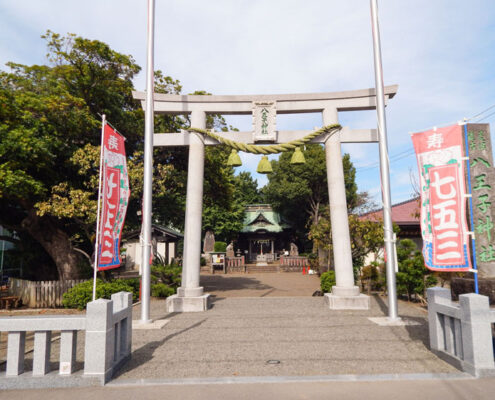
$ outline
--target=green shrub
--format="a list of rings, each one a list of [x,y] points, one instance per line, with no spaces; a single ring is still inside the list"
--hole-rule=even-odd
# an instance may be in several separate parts
[[[88,302],[92,301],[93,285],[93,280],[88,280],[73,287],[63,294],[62,304],[66,308],[77,308],[81,310],[85,309]],[[129,280],[119,279],[107,282],[103,282],[101,279],[97,279],[96,286],[96,298],[110,299],[112,294],[122,291],[131,292],[133,295],[133,302],[137,301],[139,294],[139,282],[138,280],[137,289],[135,288],[136,284],[135,280]]]
[[[158,283],[151,285],[151,295],[154,297],[168,297],[174,294],[175,294],[175,289],[171,287],[164,283]]]
[[[177,289],[181,284],[181,277],[182,269],[179,265],[175,264],[164,265],[158,260],[151,268],[151,295],[154,297],[167,297],[175,294]]]
[[[226,242],[218,241],[216,241],[214,245],[214,252],[226,252],[226,248],[227,246]]]
[[[151,279],[153,283],[164,283],[170,286],[175,288],[181,286],[181,278],[182,268],[174,263],[169,265],[153,265],[151,268]]]
[[[207,261],[205,257],[201,257],[200,260],[200,266],[205,266],[207,265]]]
[[[360,279],[363,291],[366,290],[369,294],[372,290],[374,291],[378,290],[382,290],[385,283],[384,279],[384,275],[381,270],[384,270],[384,266],[379,264],[378,262],[374,261],[369,265],[361,268],[361,272]]]
[[[332,286],[335,286],[336,283],[335,278],[335,272],[334,270],[330,270],[321,274],[320,281],[321,290],[323,293],[327,293],[331,292]]]
[[[397,246],[397,254],[399,267],[399,271],[396,275],[397,283],[397,293],[400,295],[406,295],[409,301],[414,297],[420,296],[425,297],[427,288],[433,286],[437,283],[437,279],[425,266],[423,256],[413,241],[409,239],[402,239]]]

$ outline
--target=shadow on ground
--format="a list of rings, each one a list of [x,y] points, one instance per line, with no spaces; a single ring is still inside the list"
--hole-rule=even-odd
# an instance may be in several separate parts
[[[425,347],[425,348],[430,349],[429,342],[429,336],[427,326],[425,329],[426,323],[425,317],[421,317],[409,315],[401,315],[399,312],[399,317],[418,323],[418,325],[406,325],[405,327],[408,334],[411,339],[415,341],[421,341]],[[388,306],[380,295],[375,295],[374,297],[381,311],[383,312],[384,316],[388,315]]]
[[[268,285],[255,278],[246,276],[236,277],[230,276],[226,277],[217,275],[202,275],[200,279],[205,292],[215,291],[216,292],[221,292],[235,290],[241,290],[245,289],[261,291],[272,289],[274,289],[273,286]]]
[[[205,318],[181,330],[166,336],[163,339],[146,343],[146,344],[132,352],[132,357],[130,361],[122,368],[117,371],[114,375],[112,379],[118,378],[119,376],[140,366],[151,360],[156,349],[163,345],[168,341],[175,337],[180,335],[190,330],[198,327],[204,323],[208,319]]]

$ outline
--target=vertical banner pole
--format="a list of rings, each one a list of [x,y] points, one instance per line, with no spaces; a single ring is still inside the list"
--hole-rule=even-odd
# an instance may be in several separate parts
[[[154,88],[154,18],[155,4],[154,0],[148,0],[147,51],[147,64],[146,97],[144,148],[144,176],[143,195],[142,230],[143,237],[141,267],[142,265],[142,283],[141,306],[141,323],[150,323],[150,272],[151,240],[152,187],[153,151],[154,115],[154,100],[153,96]]]
[[[377,0],[370,0],[371,11],[375,75],[376,97],[376,106],[378,122],[380,165],[382,192],[384,223],[384,239],[387,256],[386,267],[388,298],[388,318],[393,319],[398,319],[395,268],[395,244],[393,238],[393,229],[391,213],[391,203],[390,184],[388,154],[387,143],[387,134],[385,113],[383,77],[379,28],[378,19]]]
[[[100,227],[100,209],[101,199],[102,177],[103,156],[104,142],[104,130],[106,122],[106,117],[104,113],[102,116],[101,143],[100,148],[100,155],[99,178],[99,185],[97,201],[97,222],[95,242],[94,270],[93,285],[93,301],[97,300],[96,299],[96,283],[98,267],[98,258]]]
[[[475,236],[474,218],[472,200],[472,194],[471,175],[470,168],[469,149],[468,134],[467,127],[467,123],[464,123],[465,149],[466,158],[467,178],[468,186],[470,223],[472,235],[471,234],[472,252],[472,258],[473,256],[472,264],[475,271],[473,274],[474,276],[474,285],[475,293],[479,295],[478,279],[477,262],[476,257]]]

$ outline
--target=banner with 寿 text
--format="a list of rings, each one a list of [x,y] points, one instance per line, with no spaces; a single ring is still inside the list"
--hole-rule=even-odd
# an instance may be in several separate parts
[[[471,269],[471,265],[466,216],[465,190],[463,150],[463,135],[462,126],[457,125],[411,134],[415,150],[419,169],[421,198],[421,214],[420,218],[423,241],[423,253],[426,267],[431,270],[442,271],[466,271]]]
[[[105,123],[103,134],[103,141],[102,178],[101,209],[98,248],[98,270],[104,270],[119,267],[121,263],[120,252],[120,246],[121,234],[124,223],[130,192],[129,189],[128,174],[126,162],[125,145],[125,139],[109,125]]]

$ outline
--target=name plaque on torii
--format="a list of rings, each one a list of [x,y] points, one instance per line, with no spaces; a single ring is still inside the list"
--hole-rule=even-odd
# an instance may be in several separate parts
[[[260,102],[254,101],[252,107],[253,129],[253,143],[264,142],[277,142],[276,119],[276,105],[275,101],[265,102]]]

